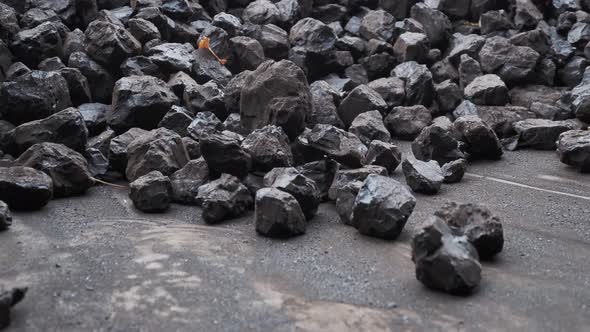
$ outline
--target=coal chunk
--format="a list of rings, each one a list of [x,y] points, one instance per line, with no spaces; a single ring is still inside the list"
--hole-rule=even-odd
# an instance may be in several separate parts
[[[171,203],[172,189],[171,181],[168,177],[157,171],[153,171],[138,178],[134,181],[130,183],[130,192],[129,196],[136,208],[141,211],[150,213],[163,212],[169,209]]]
[[[526,120],[515,122],[513,126],[518,136],[518,147],[523,148],[530,148],[540,150],[555,150],[557,146],[556,141],[562,133],[571,130],[582,129],[582,124],[577,120],[555,121],[543,119],[526,119]]]
[[[521,84],[532,79],[540,54],[531,48],[524,46],[516,46],[512,44],[506,39],[502,37],[493,37],[486,40],[479,53],[481,67],[484,72],[498,75],[502,80],[508,84]]]
[[[387,107],[387,105],[379,93],[365,85],[360,85],[350,92],[346,98],[344,98],[338,108],[338,115],[345,125],[347,127],[349,127],[357,116],[362,113],[375,110],[384,112]]]
[[[405,82],[397,77],[387,77],[385,78],[380,78],[376,80],[372,81],[367,84],[368,87],[379,93],[387,104],[388,108],[399,106],[401,106],[404,104],[405,96]]]
[[[137,138],[148,133],[148,131],[138,128],[132,128],[124,133],[115,137],[110,140],[108,154],[110,167],[114,170],[123,173],[125,172],[127,166],[128,156],[128,146]]]
[[[467,239],[476,249],[480,258],[484,260],[488,260],[502,251],[504,242],[503,228],[499,217],[493,214],[488,207],[480,204],[466,203],[448,202],[435,212],[435,216],[445,221],[454,232],[461,235],[464,235]]]
[[[378,175],[372,174],[367,177],[362,186],[355,200],[354,205],[351,222],[354,227],[358,229],[361,234],[392,240],[397,238],[401,233],[416,204],[416,199],[404,185],[393,179]]]
[[[421,65],[414,61],[408,61],[395,67],[391,74],[401,79],[405,82],[405,101],[406,105],[422,105],[426,107],[430,107],[435,97],[435,92],[433,79],[433,75],[425,65]]]
[[[133,76],[121,78],[115,85],[113,95],[113,101],[112,108],[107,117],[108,123],[116,132],[123,132],[131,128],[136,127],[148,130],[154,129],[173,105],[178,104],[179,100],[177,96],[167,87],[166,83],[152,76]]]
[[[390,143],[377,140],[374,140],[369,144],[368,151],[365,157],[364,162],[365,165],[372,165],[381,166],[385,168],[390,174],[394,172],[402,161],[402,154],[400,150],[397,146]]]
[[[113,77],[107,69],[92,59],[84,52],[75,52],[70,55],[68,62],[68,67],[77,68],[87,79],[93,101],[110,104],[112,96],[115,81]]]
[[[315,182],[317,186],[320,191],[322,200],[328,200],[328,193],[329,189],[332,184],[335,177],[336,173],[340,168],[340,164],[335,161],[331,159],[325,159],[323,160],[315,161],[307,163],[297,167],[297,170],[302,174]]]
[[[172,200],[177,203],[192,205],[197,205],[197,200],[198,188],[206,183],[209,179],[209,170],[207,164],[203,158],[200,158],[195,160],[191,160],[181,169],[173,173],[170,177],[172,188]]]
[[[452,131],[451,124],[446,125],[434,124],[424,128],[412,143],[412,152],[417,159],[425,161],[435,160],[440,164],[444,164],[464,157],[463,153],[460,149],[460,144],[455,138]]]
[[[495,160],[500,159],[503,154],[502,146],[498,137],[491,127],[487,125],[484,121],[477,116],[471,115],[458,118],[453,125],[453,129],[456,137],[460,140],[465,143],[464,151],[468,153],[469,157],[473,159],[488,159]]]
[[[199,84],[195,85],[190,85],[185,88],[183,99],[186,105],[187,109],[198,116],[198,113],[203,112],[213,113],[220,119],[225,119],[228,115],[226,108],[225,108],[223,88],[214,82],[210,81],[202,85]]]
[[[201,137],[200,144],[201,153],[208,165],[211,172],[214,174],[228,173],[241,178],[245,177],[252,168],[252,158],[241,146],[241,141],[229,132],[212,132],[211,134]]]
[[[583,172],[590,172],[590,134],[588,131],[578,130],[572,130],[562,133],[559,137],[557,143],[557,151],[561,162],[579,169]]]
[[[458,160],[451,161],[443,165],[442,170],[444,178],[444,183],[450,184],[451,183],[457,183],[461,181],[465,174],[467,169],[467,161],[464,159],[456,159]]]
[[[167,176],[172,174],[186,165],[189,160],[188,154],[180,136],[174,132],[164,128],[158,128],[136,138],[127,147],[128,159],[126,170],[126,176],[129,181],[133,181],[153,171],[158,171]]]
[[[40,143],[32,146],[22,154],[15,161],[15,165],[34,168],[43,172],[51,177],[53,184],[53,194],[57,197],[64,197],[80,195],[84,194],[88,189],[94,185],[94,180],[90,173],[86,159],[79,153],[61,144],[51,143]]]
[[[439,192],[444,180],[443,174],[438,162],[432,160],[427,162],[416,159],[412,157],[407,157],[402,164],[402,168],[407,184],[414,192],[432,195]]]
[[[130,33],[124,28],[118,25],[109,22],[96,20],[90,23],[85,32],[85,51],[96,61],[104,65],[111,66],[118,66],[127,58],[140,54],[141,50],[141,43]]]
[[[459,237],[455,235],[445,221],[437,217],[433,216],[421,225],[412,240],[412,259],[415,264],[416,278],[426,286],[433,289],[457,295],[469,295],[477,288],[481,281],[481,266],[476,249],[469,243],[466,237]]]
[[[68,108],[72,105],[67,82],[59,73],[54,72],[32,71],[16,78],[14,80],[5,82],[0,85],[0,111],[6,120],[15,125],[19,125],[26,122],[42,119],[64,109]]]
[[[242,127],[249,132],[271,124],[282,127],[289,138],[293,139],[304,131],[306,115],[311,113],[312,107],[312,99],[307,80],[302,70],[292,62],[287,60],[283,60],[279,62],[267,61],[260,65],[252,74],[247,76],[241,95],[241,103],[240,110]]]
[[[12,45],[12,49],[15,55],[24,63],[28,66],[35,67],[44,59],[56,56],[61,56],[63,52],[63,41],[60,32],[60,27],[61,23],[49,22],[44,23],[31,29],[23,30],[16,34],[15,39]]]
[[[257,233],[267,237],[285,238],[300,235],[305,233],[306,225],[306,219],[296,199],[290,194],[281,190],[273,188],[264,188],[257,191],[255,201],[255,221]]]
[[[288,167],[293,166],[293,157],[289,143],[288,138],[281,127],[271,125],[255,130],[246,137],[241,146],[244,151],[252,156],[253,168],[262,171],[269,171],[276,167]]]
[[[50,142],[62,144],[76,151],[80,152],[84,151],[88,137],[88,131],[86,127],[84,119],[79,111],[74,108],[70,108],[54,114],[44,119],[25,123],[19,126],[14,129],[14,139],[17,150],[22,152],[37,143]]]
[[[355,168],[360,167],[367,151],[366,147],[356,135],[330,125],[317,124],[306,136],[310,147],[324,153],[331,158],[347,166]]]
[[[504,82],[497,75],[489,74],[475,78],[465,89],[465,97],[474,103],[480,105],[504,106],[509,101],[508,90]]]
[[[379,111],[370,111],[358,115],[354,120],[349,128],[349,132],[356,135],[365,145],[369,145],[372,140],[379,140],[387,142],[391,139],[390,134],[383,123],[383,118]]]
[[[209,224],[215,224],[225,220],[235,218],[244,214],[253,204],[253,200],[248,188],[243,185],[237,177],[227,174],[222,174],[219,179],[199,187],[198,191],[197,200],[202,207],[202,216],[205,222]]]
[[[311,128],[317,124],[328,124],[342,129],[344,125],[338,114],[337,107],[340,101],[340,93],[337,91],[325,81],[320,80],[310,84],[310,90],[312,98],[312,113],[307,117],[306,121],[307,125]]]
[[[287,168],[276,168],[265,175],[263,183],[265,187],[270,187],[279,189],[293,195],[298,202],[307,220],[314,218],[320,203],[321,193],[316,183],[299,172],[296,168],[289,167]]]
[[[0,200],[4,201],[12,210],[37,210],[46,205],[53,196],[53,183],[51,178],[43,172],[29,167],[14,166],[12,167],[0,167]]]
[[[411,140],[418,136],[424,128],[431,124],[432,118],[430,111],[421,105],[405,107],[404,106],[394,107],[390,113],[387,116],[384,121],[387,128],[390,132],[391,136],[407,140]]]
[[[158,127],[166,128],[175,132],[182,137],[189,136],[188,127],[193,122],[194,118],[193,114],[183,107],[178,106],[174,105],[163,118],[158,125]]]

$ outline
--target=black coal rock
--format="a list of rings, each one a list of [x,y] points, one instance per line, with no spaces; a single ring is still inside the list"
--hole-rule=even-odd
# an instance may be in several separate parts
[[[463,116],[457,119],[453,124],[453,128],[456,138],[465,143],[463,148],[466,153],[468,153],[470,159],[488,159],[495,160],[500,159],[503,154],[502,146],[498,137],[491,127],[487,125],[484,121],[477,116],[469,115],[471,116]]]
[[[213,132],[208,135],[201,137],[200,142],[200,147],[201,153],[207,163],[210,170],[214,175],[218,175],[222,173],[228,173],[242,178],[246,176],[252,167],[252,158],[241,146],[242,141],[230,132],[225,131],[223,132]]]
[[[315,215],[319,206],[321,197],[321,193],[316,183],[299,172],[296,168],[290,167],[286,168],[275,168],[264,177],[263,183],[265,187],[270,187],[279,189],[293,195],[298,202],[307,220],[311,220]]]
[[[170,177],[172,188],[172,200],[177,203],[192,205],[197,205],[197,200],[198,188],[206,183],[209,179],[209,170],[207,164],[203,158],[189,161],[183,168],[173,173]]]
[[[168,177],[157,171],[153,171],[138,178],[134,181],[130,183],[130,192],[129,196],[136,208],[140,211],[150,213],[163,212],[169,209],[171,201],[172,191],[172,187],[170,179]]]
[[[590,172],[590,132],[582,130],[573,130],[562,133],[559,137],[557,143],[557,151],[562,163],[578,168],[583,172]]]
[[[450,184],[451,183],[457,183],[461,181],[465,174],[467,169],[467,161],[464,159],[459,159],[443,164],[442,170],[444,178],[444,183]]]
[[[411,140],[418,136],[424,128],[431,124],[432,118],[430,111],[421,105],[405,107],[402,106],[392,108],[393,109],[385,119],[384,122],[392,136],[402,139]]]
[[[241,146],[244,151],[252,157],[253,165],[254,170],[269,171],[276,167],[288,167],[293,166],[293,157],[289,143],[288,138],[281,127],[271,125],[255,130],[246,137]]]
[[[9,290],[3,289],[5,288],[0,288],[0,329],[3,329],[9,326],[11,321],[10,318],[10,313],[11,307],[13,307],[21,301],[24,297],[27,292],[28,288],[24,287],[24,288],[17,287]]]
[[[255,201],[255,221],[257,234],[270,237],[285,238],[300,235],[305,233],[306,225],[306,219],[297,200],[290,194],[281,190],[273,188],[264,188],[257,191]]]
[[[124,28],[118,25],[108,22],[96,20],[90,23],[85,32],[85,51],[96,61],[107,66],[118,66],[127,58],[140,54],[141,50],[141,43],[130,33]]]
[[[253,204],[253,200],[249,190],[240,182],[238,178],[228,174],[222,174],[220,178],[198,188],[197,202],[202,206],[202,216],[205,222],[209,224],[214,224],[229,219],[235,218],[244,214],[247,210],[251,208]]]
[[[388,173],[392,174],[398,167],[402,160],[402,153],[398,147],[390,143],[377,140],[373,140],[368,147],[368,151],[365,157],[364,162],[365,165],[372,165],[381,166],[387,169]]]
[[[330,125],[317,124],[306,136],[308,141],[308,145],[312,148],[326,154],[329,157],[349,167],[360,167],[367,151],[366,147],[356,135]]]
[[[357,116],[365,112],[376,110],[383,113],[388,106],[379,93],[365,85],[360,85],[350,92],[346,98],[344,98],[338,108],[338,113],[340,118],[344,123],[346,127],[349,127]]]
[[[12,215],[8,205],[0,199],[0,231],[3,231],[8,229],[12,224]]]
[[[414,192],[432,195],[439,192],[444,180],[443,174],[438,162],[432,160],[427,162],[416,159],[412,157],[407,157],[402,164],[402,168],[407,184]]]

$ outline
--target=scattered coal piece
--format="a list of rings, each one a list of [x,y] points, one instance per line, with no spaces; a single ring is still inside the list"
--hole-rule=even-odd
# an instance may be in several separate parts
[[[227,173],[242,178],[246,176],[252,167],[252,158],[241,146],[242,141],[230,132],[224,131],[222,132],[213,132],[201,138],[200,143],[200,151],[208,165],[209,169],[214,176],[223,173]]]
[[[140,211],[150,213],[163,212],[169,209],[171,203],[172,187],[170,179],[158,171],[153,171],[138,178],[134,181],[130,183],[130,193],[129,195],[135,207]]]
[[[317,124],[306,136],[310,147],[324,153],[329,157],[349,167],[355,168],[360,167],[367,151],[366,147],[356,135],[330,125],[325,125]]]
[[[306,229],[307,224],[306,219],[297,200],[290,194],[284,191],[273,188],[263,188],[257,191],[255,201],[255,225],[257,233],[267,237],[286,238],[304,234]]]
[[[367,177],[356,197],[352,214],[351,222],[353,227],[357,228],[361,234],[383,238],[392,240],[398,237],[403,229],[415,206],[416,200],[407,188],[396,180],[383,176],[372,174]]]
[[[444,183],[450,184],[451,183],[456,183],[460,182],[463,178],[466,172],[467,168],[467,161],[464,159],[458,159],[444,164],[442,167],[442,170],[444,178]]]
[[[173,202],[190,205],[197,205],[197,200],[198,188],[206,183],[209,179],[209,170],[207,164],[203,158],[199,158],[194,160],[190,160],[184,167],[173,173],[170,177],[172,188],[172,198]]]
[[[14,166],[12,167],[0,167],[0,200],[5,201],[12,210],[37,210],[45,206],[53,196],[53,179],[43,172],[30,167]]]
[[[446,222],[439,217],[433,216],[418,227],[417,231],[412,240],[412,260],[415,264],[416,278],[429,288],[457,295],[469,295],[478,287],[481,281],[481,267],[477,251],[464,236],[456,236]]]
[[[590,172],[590,132],[583,130],[573,130],[562,133],[559,137],[557,143],[557,149],[561,162],[579,169],[583,172]]]
[[[417,137],[426,126],[430,125],[432,118],[430,111],[421,105],[405,107],[404,106],[394,107],[384,120],[385,124],[393,137],[396,137],[402,139],[411,140]]]
[[[438,193],[444,180],[443,174],[438,162],[432,160],[427,162],[416,159],[412,157],[407,157],[402,163],[402,168],[407,184],[414,192],[432,195]]]
[[[263,182],[264,186],[280,189],[294,196],[297,200],[307,220],[311,219],[316,215],[320,202],[321,194],[320,190],[315,182],[302,174],[295,168],[290,167],[285,168],[276,168],[265,175]]]
[[[238,217],[244,214],[253,205],[253,200],[249,190],[234,176],[227,174],[222,174],[220,178],[198,188],[197,202],[202,208],[202,216],[205,222],[209,224],[214,224],[226,220]]]
[[[456,120],[453,125],[453,129],[456,137],[460,140],[465,143],[464,149],[472,159],[488,159],[495,160],[500,159],[503,154],[501,142],[495,132],[481,119],[477,116],[470,115],[461,117]]]
[[[528,148],[540,150],[554,150],[558,147],[556,141],[562,133],[571,130],[577,130],[582,129],[585,125],[575,119],[560,121],[556,121],[541,119],[527,119],[522,121],[516,122],[513,125],[518,137],[518,147],[523,148]]]
[[[293,166],[293,157],[287,136],[281,128],[273,125],[269,125],[260,129],[256,129],[245,138],[241,145],[242,149],[252,157],[253,166],[254,170],[269,171],[276,167],[288,167]]]
[[[372,165],[381,166],[387,169],[388,173],[392,174],[397,168],[400,164],[402,160],[402,154],[400,150],[397,146],[390,143],[377,140],[373,140],[369,145],[367,153],[364,160],[364,165]]]

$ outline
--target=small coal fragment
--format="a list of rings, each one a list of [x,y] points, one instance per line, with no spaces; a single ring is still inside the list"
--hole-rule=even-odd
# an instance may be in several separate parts
[[[165,128],[175,132],[182,137],[189,136],[188,126],[192,123],[194,119],[194,115],[187,110],[186,108],[174,105],[163,118],[158,125],[158,127]]]
[[[297,167],[297,169],[301,174],[314,181],[320,191],[322,200],[328,200],[328,192],[334,180],[336,174],[340,168],[340,164],[335,161],[331,159],[325,159],[323,160],[315,161],[307,163]]]
[[[148,131],[138,128],[132,128],[124,133],[115,137],[110,140],[108,154],[110,167],[114,170],[124,174],[127,166],[128,158],[128,146],[137,138],[148,133]]]
[[[582,130],[573,130],[562,133],[559,137],[557,143],[557,151],[562,163],[578,168],[583,172],[590,172],[590,132]]]
[[[502,80],[497,75],[489,74],[475,78],[465,89],[465,97],[478,105],[503,106],[508,102],[508,89]]]
[[[432,195],[438,193],[444,180],[443,174],[438,162],[432,160],[428,162],[418,160],[412,157],[409,157],[402,162],[402,169],[408,185],[414,192]]]
[[[463,178],[467,169],[467,161],[464,159],[456,159],[458,160],[451,161],[443,165],[442,170],[444,178],[444,183],[450,184],[451,183],[456,183],[460,182]]]
[[[358,229],[361,234],[392,240],[398,237],[403,229],[415,206],[416,200],[406,187],[394,179],[374,174],[368,176],[364,182],[356,198],[354,205],[351,222],[353,226]]]
[[[201,153],[208,165],[209,169],[213,176],[227,173],[242,178],[246,176],[252,167],[252,158],[241,146],[242,141],[230,132],[225,131],[221,132],[213,132],[208,135],[201,137],[200,142],[200,149]]]
[[[321,193],[316,183],[299,172],[296,168],[289,167],[287,168],[275,168],[264,177],[263,183],[265,187],[270,187],[282,190],[294,196],[298,202],[307,220],[311,220],[317,212],[318,207],[320,203]]]
[[[306,225],[306,219],[297,200],[290,194],[281,190],[273,188],[264,188],[257,191],[255,202],[255,221],[257,233],[268,237],[285,238],[300,235],[305,233]]]
[[[350,92],[350,93],[347,97],[343,99],[338,108],[338,114],[340,118],[344,123],[346,127],[350,126],[355,118],[360,114],[370,111],[376,110],[382,112],[387,108],[387,105],[379,93],[365,85],[360,85]]]
[[[249,190],[234,176],[227,174],[222,174],[220,178],[198,188],[197,202],[202,208],[202,216],[205,222],[209,224],[214,224],[229,219],[235,218],[244,214],[253,204],[253,200]]]
[[[325,154],[329,157],[349,167],[360,167],[367,151],[366,147],[356,135],[330,125],[326,125],[318,124],[306,135],[309,146]]]
[[[379,140],[387,142],[391,139],[389,131],[385,128],[382,115],[379,111],[369,111],[358,115],[354,120],[349,128],[349,132],[356,135],[365,145],[369,145],[374,140]]]
[[[416,278],[429,288],[457,295],[470,295],[481,282],[481,266],[477,251],[468,241],[466,237],[460,237],[455,235],[445,221],[434,215],[423,224],[419,226],[417,233],[412,238],[412,260],[415,264]]]
[[[153,171],[138,178],[129,184],[131,190],[129,196],[137,209],[143,212],[152,213],[163,212],[169,209],[171,201],[172,191],[172,186],[169,178],[158,171]]]

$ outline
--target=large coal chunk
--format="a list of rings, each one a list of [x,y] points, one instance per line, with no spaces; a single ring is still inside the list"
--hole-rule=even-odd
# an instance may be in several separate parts
[[[329,157],[349,167],[355,168],[360,167],[367,151],[367,148],[356,135],[330,125],[317,124],[307,136],[309,146],[324,153]]]
[[[63,42],[60,33],[60,23],[50,22],[45,22],[37,27],[19,32],[15,37],[12,47],[13,52],[22,62],[28,66],[35,67],[44,59],[56,56],[62,56],[63,52]]]
[[[112,66],[118,66],[126,59],[137,55],[141,53],[141,43],[130,33],[124,28],[118,25],[109,22],[96,20],[89,24],[85,32],[85,51],[95,60],[103,65]]]
[[[16,210],[37,210],[46,205],[53,196],[53,183],[51,178],[43,172],[29,167],[13,166],[15,167],[0,167],[0,199],[8,204],[11,209]]]
[[[15,160],[15,165],[34,168],[44,172],[50,176],[53,182],[53,192],[56,197],[66,197],[84,194],[88,189],[94,185],[94,180],[90,173],[86,159],[79,153],[61,144],[49,143],[41,143],[34,145],[24,152],[19,158]]]
[[[281,127],[270,125],[254,131],[248,135],[242,143],[242,149],[248,153],[252,158],[254,170],[269,171],[276,167],[289,167],[293,165],[293,157],[289,143],[288,138]]]
[[[328,195],[330,200],[336,200],[339,196],[344,187],[349,183],[355,182],[359,182],[362,184],[369,175],[374,174],[385,176],[389,175],[388,174],[388,170],[383,167],[370,165],[361,168],[353,169],[340,169],[337,171],[333,181],[329,189]]]
[[[89,84],[87,78],[83,75],[79,69],[73,68],[63,68],[58,71],[64,78],[67,82],[70,93],[71,100],[75,106],[82,105],[80,104],[88,103],[92,101],[92,97]]]
[[[468,153],[469,157],[473,159],[488,159],[495,160],[500,159],[503,154],[501,142],[495,132],[481,119],[478,116],[470,115],[458,118],[453,125],[453,129],[456,137],[461,141],[465,143],[464,147],[464,151]]]
[[[229,114],[225,106],[225,98],[223,88],[214,82],[210,81],[202,85],[191,85],[186,87],[185,89],[183,98],[187,108],[188,109],[195,114],[202,112],[214,113],[219,119],[225,120]]]
[[[279,189],[293,195],[299,203],[307,221],[313,218],[317,212],[320,203],[321,193],[316,183],[299,172],[296,168],[289,167],[287,168],[276,168],[270,172],[264,177],[263,183],[265,187],[271,187]]]
[[[195,117],[188,127],[187,130],[190,136],[194,139],[198,141],[203,137],[208,135],[212,132],[222,130],[223,128],[223,124],[216,115],[208,111],[203,112],[199,112]]]
[[[418,136],[412,143],[412,151],[417,159],[425,161],[434,160],[442,164],[462,158],[464,158],[464,154],[460,149],[459,143],[453,135],[452,128],[434,124],[424,128]]]
[[[392,41],[394,37],[395,27],[395,18],[389,13],[382,10],[378,10],[374,11],[369,11],[362,19],[359,29],[359,34],[367,40],[378,39],[388,42]]]
[[[402,106],[404,102],[405,96],[405,82],[397,77],[387,77],[385,78],[380,78],[376,80],[370,82],[366,85],[375,91],[380,94],[389,107]],[[315,84],[315,82],[311,85]]]
[[[133,76],[120,79],[115,85],[113,93],[113,102],[111,112],[109,112],[107,119],[109,124],[116,132],[123,132],[131,128],[136,127],[148,130],[156,128],[158,124],[173,105],[178,104],[179,100],[177,96],[167,87],[166,83],[152,76]]]
[[[157,126],[169,129],[175,132],[182,137],[189,136],[188,127],[193,122],[194,118],[193,114],[183,107],[178,106],[174,105],[163,118]]]
[[[342,129],[344,125],[338,114],[337,107],[340,101],[340,94],[331,86],[326,82],[321,80],[315,82],[310,85],[310,89],[312,97],[312,101],[313,107],[311,115],[307,117],[306,121],[307,125],[311,128],[317,124],[328,124]]]
[[[263,127],[269,124],[273,124],[282,127],[289,138],[293,139],[304,131],[306,115],[311,113],[312,107],[312,99],[306,77],[302,70],[292,62],[287,60],[283,60],[279,62],[267,61],[261,64],[252,74],[247,76],[241,95],[241,103],[240,110],[242,127],[249,132]]]
[[[378,140],[387,142],[391,139],[389,131],[385,127],[381,113],[375,110],[359,114],[354,120],[349,128],[349,132],[355,134],[365,145],[369,145],[374,140]]]
[[[121,173],[125,173],[127,165],[128,157],[128,146],[137,138],[148,133],[148,131],[138,128],[132,128],[124,133],[115,137],[110,140],[108,153],[109,161],[110,166],[112,169]]]
[[[557,151],[562,163],[573,166],[579,169],[583,172],[590,172],[590,132],[582,130],[572,130],[562,133],[559,137],[557,143]]]
[[[494,256],[502,251],[504,242],[503,229],[502,224],[498,216],[494,215],[486,206],[479,204],[449,202],[436,211],[434,215],[445,221],[451,228],[456,233],[466,236],[468,241],[475,247],[481,259],[490,259]]]
[[[384,122],[393,137],[409,140],[413,139],[420,134],[422,130],[430,124],[432,120],[432,115],[428,109],[421,105],[415,105],[417,106],[402,107],[404,106],[394,107],[393,109],[386,117]]]
[[[240,182],[238,178],[228,174],[222,174],[220,178],[202,186],[198,190],[197,201],[202,207],[202,216],[205,222],[209,224],[214,224],[229,219],[238,217],[244,214],[253,205],[253,200],[249,190]]]
[[[357,116],[362,113],[375,110],[383,112],[387,109],[387,104],[383,99],[379,93],[365,85],[360,85],[350,92],[346,98],[341,103],[338,108],[338,114],[346,127],[349,127]]]
[[[518,136],[518,147],[523,148],[529,148],[541,150],[555,150],[557,146],[556,141],[562,133],[571,130],[582,129],[581,123],[577,120],[554,121],[543,119],[528,119],[514,123],[514,128]]]
[[[14,140],[18,151],[22,152],[37,143],[49,142],[62,144],[78,152],[83,152],[86,146],[88,134],[84,119],[79,111],[74,108],[70,108],[54,114],[42,120],[33,121],[21,125],[15,128],[14,133]]]
[[[315,161],[307,163],[296,168],[302,174],[315,182],[317,186],[320,191],[322,200],[328,200],[328,191],[333,182],[335,176],[340,167],[340,164],[333,160],[329,159],[325,159],[323,160]]]
[[[450,227],[441,219],[437,217],[432,217],[419,227],[419,229],[412,239],[412,259],[415,264],[416,278],[429,288],[457,295],[467,295],[473,292],[481,281],[481,266],[476,249],[471,245],[465,237],[459,237],[454,235]]]
[[[308,52],[321,54],[333,50],[337,37],[332,28],[322,22],[309,17],[298,21],[290,30],[289,39],[293,47],[299,47]]]
[[[87,79],[92,97],[94,101],[104,103],[110,104],[112,96],[113,88],[115,81],[110,73],[101,65],[93,60],[84,52],[73,52],[68,59],[68,66],[79,70]]]
[[[195,51],[192,45],[188,44],[170,43],[164,43],[150,48],[147,52],[147,54],[152,61],[162,70],[169,73],[174,73],[179,71],[190,72],[193,65],[193,57],[192,53]]]
[[[19,125],[26,122],[42,119],[64,109],[72,106],[67,82],[59,73],[53,72],[33,71],[16,78],[14,80],[5,82],[0,85],[0,111],[6,120],[15,125]]]
[[[183,168],[177,171],[170,176],[170,179],[172,183],[172,198],[174,202],[191,205],[196,205],[197,201],[196,199],[198,192],[198,188],[206,183],[209,179],[209,170],[207,164],[203,158],[189,161]]]
[[[405,82],[405,90],[406,96],[405,101],[406,105],[422,105],[426,107],[430,107],[435,97],[435,92],[433,78],[432,74],[425,65],[421,65],[414,61],[410,61],[397,65],[391,73]]]
[[[359,230],[361,234],[393,240],[400,235],[408,219],[412,213],[416,204],[416,199],[404,185],[393,179],[386,177],[372,174],[368,176],[364,182],[355,200],[352,216],[352,225]]]
[[[257,233],[267,237],[285,238],[300,235],[305,233],[306,225],[306,219],[296,199],[290,194],[281,190],[273,188],[264,188],[257,191],[255,201],[255,221]]]
[[[12,215],[8,205],[4,202],[0,200],[0,231],[3,231],[8,229],[12,224]]]
[[[208,165],[211,172],[218,175],[222,173],[227,173],[242,178],[246,176],[252,167],[252,158],[247,152],[242,149],[241,142],[236,136],[229,132],[213,132],[200,138],[200,147],[201,153]]]
[[[487,39],[479,54],[481,67],[484,72],[498,75],[502,80],[508,84],[521,84],[524,82],[532,80],[533,76],[540,54],[531,48],[524,46],[516,46],[510,43],[507,39],[500,37],[494,37]]]
[[[23,287],[25,288],[15,288],[8,290],[0,287],[0,329],[3,329],[10,325],[10,312],[11,308],[20,302],[24,297],[28,289],[29,288]]]
[[[12,41],[20,29],[19,23],[16,11],[10,6],[0,2],[0,39],[7,41]]]
[[[430,8],[426,3],[418,3],[411,8],[411,17],[422,25],[425,33],[433,47],[445,46],[445,44],[450,37],[451,33],[452,25],[448,17],[442,12],[434,8]]]
[[[475,78],[465,89],[465,97],[474,103],[480,105],[488,105],[503,106],[509,101],[508,94],[508,90],[501,78],[493,74],[488,74]]]
[[[130,183],[130,192],[129,196],[136,208],[141,211],[150,213],[163,212],[169,209],[171,203],[172,189],[171,181],[168,177],[157,171],[154,171],[142,176]]]
[[[264,49],[258,41],[252,38],[243,36],[230,38],[231,47],[233,51],[230,65],[233,71],[238,73],[244,70],[254,70],[265,60]]]
[[[394,172],[402,161],[402,153],[398,147],[390,143],[377,140],[373,140],[370,144],[366,155],[364,161],[364,165],[375,165],[384,167],[390,174]]]
[[[418,160],[412,157],[409,157],[403,161],[402,168],[407,184],[414,192],[432,195],[439,192],[444,180],[443,174],[438,162],[432,160],[428,162]]]
[[[571,103],[570,108],[574,111],[577,118],[587,123],[590,123],[590,68],[587,68],[584,73],[582,80],[577,86],[572,89],[571,94]]]
[[[126,176],[129,181],[133,181],[142,176],[156,170],[167,176],[172,174],[186,165],[189,160],[188,154],[180,136],[177,134],[165,128],[158,128],[138,137],[130,143],[127,149],[128,157],[128,161],[126,169]]]

